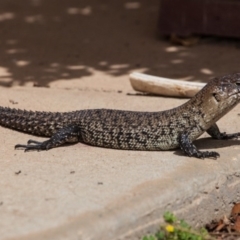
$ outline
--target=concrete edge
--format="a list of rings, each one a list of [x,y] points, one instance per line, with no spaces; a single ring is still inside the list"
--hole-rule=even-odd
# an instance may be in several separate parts
[[[212,179],[201,180],[196,178],[189,179],[189,175],[181,181],[173,181],[170,179],[162,179],[138,186],[130,192],[133,194],[124,196],[117,201],[110,204],[104,209],[100,211],[89,212],[68,221],[61,226],[38,233],[31,234],[21,237],[8,239],[14,240],[63,239],[82,239],[86,240],[99,239],[112,239],[116,240],[135,239],[140,239],[143,235],[157,230],[162,219],[162,215],[166,210],[173,211],[179,218],[183,218],[191,223],[195,226],[199,226],[204,224],[211,220],[214,216],[218,217],[230,211],[233,201],[240,200],[240,171],[224,173],[221,170],[221,164],[216,167],[219,171],[216,175],[212,175]],[[197,173],[192,172],[192,177]],[[178,173],[172,174],[176,176]]]

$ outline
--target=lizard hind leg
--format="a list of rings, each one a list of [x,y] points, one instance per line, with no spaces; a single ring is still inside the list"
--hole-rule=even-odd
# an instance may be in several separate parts
[[[42,142],[40,142],[33,140],[29,140],[26,145],[20,144],[15,145],[15,149],[24,149],[25,153],[27,151],[31,151],[38,150],[36,151],[47,150],[60,146],[66,143],[75,143],[79,141],[80,132],[79,127],[75,126],[69,126],[58,130],[50,139]]]

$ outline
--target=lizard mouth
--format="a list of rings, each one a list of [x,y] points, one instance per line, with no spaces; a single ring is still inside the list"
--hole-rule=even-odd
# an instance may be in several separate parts
[[[238,98],[236,99],[240,99],[240,80],[238,81],[236,81],[234,89],[230,90],[229,95],[227,96],[231,97],[234,96]]]
[[[240,81],[238,84],[237,82],[235,86],[231,86],[227,91],[228,91],[228,95],[231,96],[240,94]]]

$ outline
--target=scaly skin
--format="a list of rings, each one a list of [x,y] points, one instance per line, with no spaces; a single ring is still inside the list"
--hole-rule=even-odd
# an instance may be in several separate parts
[[[0,125],[17,130],[35,135],[50,137],[50,139],[43,142],[38,142],[30,139],[27,145],[17,144],[15,148],[22,148],[26,151],[33,150],[47,150],[68,143],[81,142],[95,146],[119,149],[140,150],[165,150],[174,149],[180,147],[186,155],[201,158],[209,157],[216,158],[220,156],[217,152],[200,152],[192,142],[206,131],[214,138],[219,139],[229,139],[239,137],[240,133],[231,134],[221,133],[215,123],[240,102],[240,73],[238,73],[213,79],[199,92],[191,99],[184,104],[176,108],[169,110],[157,112],[140,112],[102,109],[82,110],[78,111],[61,113],[43,112],[36,112],[0,107]]]

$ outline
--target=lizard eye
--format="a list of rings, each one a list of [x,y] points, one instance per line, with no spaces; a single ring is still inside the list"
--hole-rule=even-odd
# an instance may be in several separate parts
[[[213,96],[217,102],[219,102],[221,98],[220,98],[219,94],[215,93],[213,93]]]

